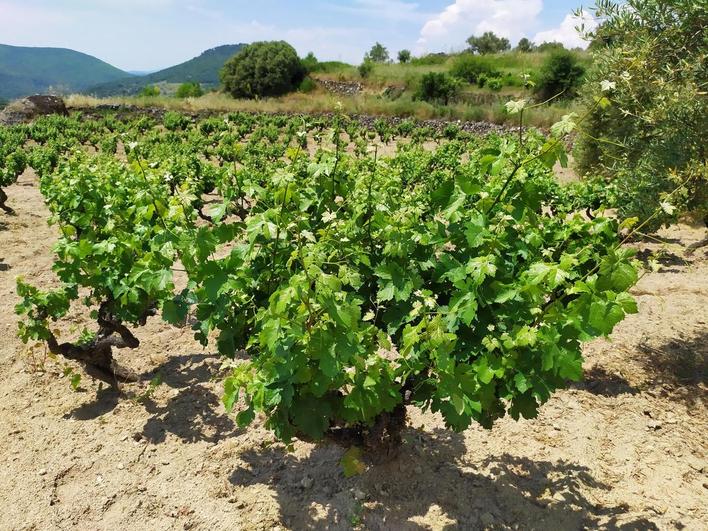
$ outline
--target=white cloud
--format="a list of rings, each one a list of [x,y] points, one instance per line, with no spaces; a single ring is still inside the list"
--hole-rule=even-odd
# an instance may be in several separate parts
[[[398,22],[406,22],[423,23],[433,15],[429,13],[420,12],[420,4],[401,0],[354,0],[353,5],[346,6],[337,4],[329,4],[330,8],[337,11],[360,16],[364,16]]]
[[[537,18],[543,8],[543,0],[457,0],[441,12],[428,19],[421,30],[418,42],[418,51],[422,52],[462,48],[467,38],[472,35],[492,31],[499,35],[510,39],[512,43],[537,27]]]
[[[560,42],[567,48],[571,48],[580,47],[585,48],[589,44],[579,34],[576,29],[583,22],[586,30],[591,30],[597,27],[597,21],[587,14],[581,19],[572,14],[568,14],[557,28],[537,33],[532,40],[537,44],[545,42]]]

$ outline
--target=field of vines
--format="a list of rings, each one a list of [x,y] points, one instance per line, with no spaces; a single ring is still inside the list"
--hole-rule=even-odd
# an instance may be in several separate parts
[[[705,401],[706,260],[700,252],[690,258],[682,249],[700,238],[700,231],[687,225],[671,226],[661,237],[642,241],[632,220],[621,222],[602,206],[602,190],[558,182],[553,169],[567,163],[565,136],[575,128],[569,117],[546,135],[528,128],[477,136],[453,124],[435,130],[412,121],[363,123],[338,112],[326,117],[232,114],[197,118],[169,112],[157,115],[52,116],[0,130],[0,310],[3,456],[12,473],[0,483],[0,492],[28,499],[4,501],[10,529],[110,529],[124,518],[144,522],[145,529],[351,529],[583,529],[698,529],[706,522]]]

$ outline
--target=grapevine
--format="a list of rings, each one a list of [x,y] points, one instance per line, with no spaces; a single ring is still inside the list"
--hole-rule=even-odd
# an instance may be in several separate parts
[[[63,118],[59,129],[52,118],[42,119],[26,133],[40,146],[29,149],[29,161],[40,175],[41,190],[61,233],[54,268],[63,286],[48,293],[19,281],[21,339],[45,341],[52,352],[77,361],[106,378],[135,379],[129,370],[115,365],[111,349],[140,347],[132,329],[156,314],[179,327],[191,316],[196,339],[230,361],[223,402],[243,427],[260,415],[280,440],[330,438],[388,454],[396,450],[408,405],[439,412],[449,428],[460,432],[476,422],[488,428],[502,416],[533,418],[555,390],[582,376],[581,343],[609,333],[637,305],[627,291],[638,279],[631,252],[619,245],[617,221],[583,214],[582,196],[568,193],[555,182],[551,167],[564,156],[560,141],[529,131],[509,136],[474,137],[451,126],[440,132],[432,152],[421,145],[432,133],[403,122],[396,128],[377,120],[372,131],[340,114],[326,120],[234,114],[195,122],[174,113],[164,116],[165,131],[136,120]],[[99,329],[60,345],[52,328],[78,302],[91,308]],[[182,268],[189,279],[185,289],[176,291],[172,270]],[[405,135],[393,155],[380,155],[385,144]],[[568,121],[554,130],[559,136],[570,128]]]

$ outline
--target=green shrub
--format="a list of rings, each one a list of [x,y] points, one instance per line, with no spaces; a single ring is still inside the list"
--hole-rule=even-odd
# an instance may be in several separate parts
[[[144,97],[155,97],[160,95],[160,89],[158,86],[154,85],[150,85],[143,87],[139,94],[139,96]]]
[[[365,79],[369,77],[373,70],[374,66],[373,62],[371,60],[365,59],[363,63],[358,67],[358,71],[360,76]]]
[[[309,52],[307,56],[301,61],[304,69],[306,73],[316,72],[320,63],[313,52]]]
[[[593,65],[582,93],[584,101],[592,111],[583,128],[586,134],[580,136],[575,153],[578,171],[589,177],[600,175],[610,182],[616,207],[623,218],[637,217],[641,223],[652,217],[643,230],[651,230],[685,212],[694,210],[704,217],[708,217],[708,174],[705,163],[708,157],[705,133],[708,129],[708,102],[705,96],[707,43],[705,39],[706,13],[700,3],[692,0],[629,0],[625,5],[606,1],[597,14],[607,21],[589,36],[596,42],[607,43],[596,48]],[[605,97],[598,101],[598,93]]]
[[[225,88],[233,97],[251,99],[262,97],[280,96],[296,89],[304,78],[305,70],[294,48],[284,41],[272,41],[255,43],[245,47],[233,57],[227,61],[221,72],[221,78]]]
[[[467,53],[458,56],[454,61],[451,70],[451,74],[457,78],[472,83],[477,83],[479,77],[484,74],[487,78],[492,77],[497,73],[492,62],[489,58],[477,56]]]
[[[309,77],[305,77],[298,88],[298,92],[307,93],[313,92],[317,88],[317,84],[312,78],[308,76]]]
[[[459,82],[451,76],[445,73],[439,72],[431,72],[424,75],[421,79],[419,87],[415,95],[415,100],[421,100],[433,103],[440,103],[447,105],[456,95],[459,89]]]
[[[495,92],[501,91],[502,87],[503,89],[504,84],[501,78],[495,77],[490,79],[489,79],[487,83],[487,87],[491,90]]]
[[[188,82],[180,85],[176,92],[176,97],[180,98],[199,97],[203,95],[203,92],[200,84],[196,82]]]
[[[574,53],[566,50],[560,50],[552,53],[544,62],[541,68],[536,89],[538,95],[543,100],[562,94],[562,98],[570,99],[575,97],[582,82],[585,71],[584,67],[579,64],[577,57]]]

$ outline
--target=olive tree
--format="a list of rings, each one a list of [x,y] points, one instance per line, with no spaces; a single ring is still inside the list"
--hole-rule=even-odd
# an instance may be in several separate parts
[[[227,61],[221,72],[221,79],[226,91],[236,98],[245,98],[252,99],[260,97],[280,96],[296,89],[305,77],[305,70],[297,53],[293,47],[284,41],[257,42],[241,49],[237,54]]]
[[[708,155],[705,133],[708,129],[708,102],[705,93],[708,81],[706,28],[708,24],[708,14],[703,3],[692,0],[603,0],[598,2],[592,12],[601,22],[598,28],[585,36],[601,45],[595,46],[593,66],[588,74],[584,96],[586,103],[592,110],[576,149],[578,168],[584,175],[604,177],[612,191],[614,204],[624,218],[635,217],[649,229],[672,219],[688,210],[696,210],[705,220],[708,214],[708,172],[705,165]],[[602,99],[596,96],[602,90]]]

